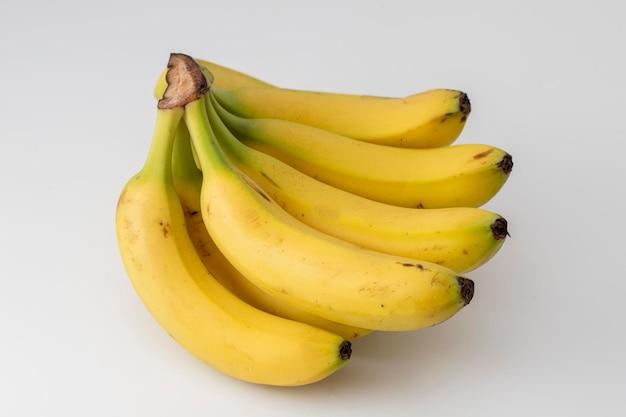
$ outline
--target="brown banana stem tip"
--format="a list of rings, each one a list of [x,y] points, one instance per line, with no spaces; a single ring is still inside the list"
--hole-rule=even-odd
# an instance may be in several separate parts
[[[345,340],[340,344],[339,351],[339,355],[342,360],[346,360],[350,359],[352,353],[351,342],[346,340]]]
[[[465,93],[461,93],[458,99],[459,101],[459,107],[463,115],[467,117],[470,114],[471,110],[471,104],[468,95]]]
[[[170,109],[178,107],[183,107],[189,103],[198,99],[203,94],[207,92],[210,86],[199,65],[188,55],[177,53],[171,53],[167,66],[166,80],[167,85],[162,98],[158,102],[158,109]]]
[[[463,300],[465,305],[468,305],[472,299],[474,294],[474,282],[467,278],[461,277],[457,277],[458,282],[460,287],[460,294]]]
[[[493,237],[497,240],[503,239],[510,235],[508,232],[508,224],[507,220],[502,217],[498,217],[491,225],[491,229]]]

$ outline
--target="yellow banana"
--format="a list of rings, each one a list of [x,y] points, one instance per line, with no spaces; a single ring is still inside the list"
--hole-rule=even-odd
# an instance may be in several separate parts
[[[504,151],[490,145],[466,144],[428,149],[411,149],[386,146],[359,141],[327,131],[297,123],[278,119],[249,119],[239,117],[222,108],[218,95],[213,93],[219,116],[236,137],[249,146],[279,159],[297,169],[325,183],[373,200],[404,207],[431,208],[456,207],[461,206],[478,207],[490,200],[500,189],[506,181],[512,168],[512,157]]]
[[[248,147],[239,142],[226,127],[216,112],[218,105],[211,94],[207,108],[210,123],[222,148],[236,166],[255,181],[273,199],[290,214],[305,223],[323,232],[372,250],[433,262],[449,268],[459,273],[464,273],[477,268],[493,257],[502,246],[507,235],[507,221],[498,214],[480,208],[458,207],[435,209],[419,209],[394,206],[367,199],[325,184],[296,170],[276,158]]]
[[[221,284],[238,297],[257,308],[275,315],[313,325],[340,335],[347,339],[354,339],[368,334],[371,330],[336,323],[295,308],[262,291],[244,276],[226,259],[209,235],[202,219],[200,201],[200,195],[202,180],[202,173],[196,168],[190,142],[189,133],[185,125],[181,123],[174,145],[172,165],[174,184],[184,209],[187,228],[190,237],[201,259],[207,268]]]
[[[129,278],[145,306],[168,333],[189,352],[221,372],[245,381],[271,385],[301,385],[311,383],[326,377],[342,367],[351,354],[350,343],[340,336],[313,326],[277,317],[254,308],[233,295],[217,282],[204,266],[187,234],[183,210],[173,185],[171,173],[171,150],[177,124],[183,113],[183,108],[164,109],[160,107],[152,143],[146,162],[139,174],[130,179],[121,193],[116,210],[116,228],[119,247]]]
[[[460,91],[447,89],[435,89],[419,93],[403,98],[390,98],[276,88],[245,86],[228,90],[214,87],[213,91],[220,104],[236,115],[248,118],[267,118],[287,120],[323,129],[355,139],[367,142],[400,147],[431,148],[449,145],[456,140],[462,131],[471,109],[470,103],[466,94]]]
[[[217,86],[222,89],[233,89],[241,87],[273,87],[272,85],[251,76],[230,68],[208,61],[200,59],[193,59],[200,65],[208,70],[212,74],[213,78],[212,85]],[[154,89],[154,97],[158,100],[162,98],[167,85],[165,78],[168,71],[167,67],[161,73]]]
[[[232,165],[222,151],[210,126],[204,99],[200,98],[186,105],[184,117],[203,172],[201,199],[203,219],[209,233],[226,258],[244,275],[263,290],[293,306],[332,321],[369,329],[394,331],[418,329],[440,323],[450,318],[468,304],[473,296],[474,283],[449,269],[435,264],[364,249],[311,228],[287,213],[248,177]],[[197,79],[199,68],[189,76],[190,80]]]
[[[283,89],[236,70],[209,61],[195,58],[195,61],[214,75],[213,88],[223,90],[234,90],[243,89],[223,98],[242,112],[237,101],[242,94],[252,100],[251,109],[255,113],[260,110],[285,118],[317,126],[365,141],[393,146],[426,148],[450,145],[459,136],[471,111],[471,105],[467,94],[457,90],[437,89],[420,93],[404,98],[390,98]],[[166,87],[165,76],[167,68],[161,74],[155,87],[154,94],[157,99],[161,98]],[[265,101],[270,97],[274,99],[272,103]],[[253,102],[260,99],[261,103]]]

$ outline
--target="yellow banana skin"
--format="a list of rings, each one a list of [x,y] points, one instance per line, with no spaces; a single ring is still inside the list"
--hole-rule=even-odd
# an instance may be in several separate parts
[[[352,193],[377,201],[398,206],[418,208],[478,207],[489,201],[501,188],[508,178],[512,168],[512,157],[506,152],[490,145],[476,144],[466,144],[430,149],[409,149],[366,143],[302,124],[278,119],[250,119],[238,117],[222,107],[217,94],[213,94],[215,106],[220,118],[237,138],[250,147],[274,157],[320,181]]]
[[[203,172],[203,183],[201,195],[202,213],[205,225],[218,247],[237,269],[261,289],[300,309],[336,322],[369,329],[393,331],[414,330],[438,324],[450,318],[468,304],[473,295],[474,285],[471,280],[459,276],[452,270],[427,262],[370,251],[320,232],[299,221],[285,211],[248,177],[232,166],[222,151],[210,126],[204,100],[200,99],[187,104],[184,117]]]
[[[507,234],[507,222],[501,215],[483,209],[467,207],[455,207],[439,209],[420,209],[399,207],[364,198],[328,185],[306,175],[277,159],[248,147],[239,142],[227,128],[217,114],[218,104],[210,94],[207,109],[210,122],[220,144],[232,162],[247,175],[251,177],[269,196],[294,217],[316,229],[368,249],[422,260],[439,264],[460,273],[472,271],[491,259],[503,245]]]
[[[188,233],[201,259],[207,268],[221,284],[238,297],[257,308],[267,312],[281,317],[306,323],[340,335],[349,340],[355,339],[370,333],[370,329],[364,329],[333,322],[295,308],[262,291],[244,276],[226,259],[208,233],[202,218],[200,203],[200,195],[202,183],[202,174],[196,167],[192,153],[189,134],[184,124],[181,122],[174,145],[173,168],[174,185],[184,210]]]
[[[340,336],[309,325],[277,317],[254,308],[233,295],[217,282],[204,266],[187,234],[183,210],[173,185],[171,174],[171,149],[177,123],[182,116],[183,108],[157,110],[157,122],[149,156],[142,170],[126,184],[120,196],[116,212],[116,226],[118,245],[129,277],[137,293],[151,314],[174,339],[192,354],[221,372],[245,381],[261,384],[287,386],[308,384],[324,378],[341,368],[350,356],[350,343]]]
[[[229,90],[214,88],[214,93],[221,105],[231,112],[239,116],[249,118],[271,118],[291,121],[315,127],[366,142],[402,147],[428,148],[446,146],[454,142],[462,131],[471,110],[470,102],[466,94],[458,90],[444,89],[435,89],[419,93],[403,98],[392,98],[299,90],[250,86],[245,86]]]

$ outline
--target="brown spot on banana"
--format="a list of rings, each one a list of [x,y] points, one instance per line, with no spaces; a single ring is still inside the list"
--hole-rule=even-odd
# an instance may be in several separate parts
[[[168,223],[161,221],[160,220],[159,224],[161,227],[164,238],[166,238],[168,237],[170,232],[171,232],[171,225]]]
[[[246,176],[244,175],[239,176],[256,192],[263,198],[269,202],[273,202],[269,196],[261,189],[260,190],[259,186]]]
[[[478,160],[476,159],[481,159],[487,156],[495,150],[493,149],[489,149],[487,150],[479,153],[473,156],[473,159]]]
[[[410,263],[396,262],[400,265],[404,267],[414,267],[420,270],[421,271],[427,271],[428,269],[423,266],[424,265],[417,263],[418,264]]]
[[[265,178],[276,187],[279,189],[281,188],[276,182],[263,171],[260,171],[261,176],[262,176]]]

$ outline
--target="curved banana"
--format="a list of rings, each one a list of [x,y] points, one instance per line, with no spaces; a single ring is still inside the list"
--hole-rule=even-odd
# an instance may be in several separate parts
[[[272,85],[251,76],[230,68],[205,60],[193,58],[200,66],[205,68],[211,73],[213,78],[212,85],[217,86],[222,89],[228,90],[243,87],[273,87]],[[168,71],[167,68],[162,71],[154,88],[154,97],[158,100],[162,98],[167,85],[165,78]]]
[[[364,198],[328,185],[308,176],[275,158],[246,146],[239,142],[227,128],[217,114],[216,109],[219,105],[210,94],[207,105],[208,117],[220,145],[234,164],[257,183],[267,194],[289,213],[301,221],[323,232],[371,250],[433,262],[449,268],[459,273],[463,273],[476,269],[494,256],[502,246],[507,235],[507,221],[500,215],[480,208],[458,207],[435,209],[419,209],[394,206]]]
[[[199,258],[187,234],[184,214],[172,183],[170,166],[172,145],[177,123],[183,112],[182,107],[166,110],[158,109],[156,128],[148,157],[143,169],[126,184],[120,196],[116,212],[117,239],[124,264],[134,288],[149,311],[167,332],[189,352],[221,372],[245,381],[273,385],[301,385],[311,383],[326,377],[341,368],[350,356],[351,350],[350,343],[340,336],[309,325],[277,317],[254,308],[233,295],[214,279]]]
[[[249,118],[266,118],[287,120],[315,127],[366,142],[401,147],[428,148],[447,146],[457,139],[464,127],[471,108],[467,95],[461,91],[446,89],[435,89],[419,93],[403,98],[389,98],[276,88],[255,87],[249,86],[229,90],[214,88],[213,92],[221,105],[231,112],[239,116]]]
[[[237,270],[225,257],[215,244],[204,225],[201,213],[200,196],[202,181],[202,174],[196,167],[192,153],[189,133],[185,125],[181,123],[174,145],[172,166],[174,185],[184,210],[188,233],[201,259],[207,268],[221,284],[238,297],[257,308],[277,316],[310,324],[340,335],[349,340],[361,337],[371,332],[369,330],[333,322],[295,308],[268,294],[257,287]]]
[[[512,168],[512,158],[507,152],[489,145],[475,144],[465,144],[429,149],[411,149],[386,146],[359,141],[324,130],[280,119],[249,119],[239,117],[222,108],[217,93],[211,93],[215,98],[215,107],[220,117],[235,136],[248,146],[279,159],[306,174],[330,185],[370,199],[398,206],[424,208],[465,207],[478,207],[490,200],[500,189],[506,181]]]
[[[226,258],[243,274],[260,288],[289,304],[332,321],[369,329],[394,331],[418,329],[440,323],[450,318],[468,304],[473,295],[474,283],[448,269],[432,263],[370,251],[318,231],[297,220],[284,210],[243,173],[234,167],[223,153],[210,126],[204,98],[186,104],[184,117],[203,172],[201,199],[203,220],[209,233]],[[198,69],[188,77],[192,80],[197,76]]]

